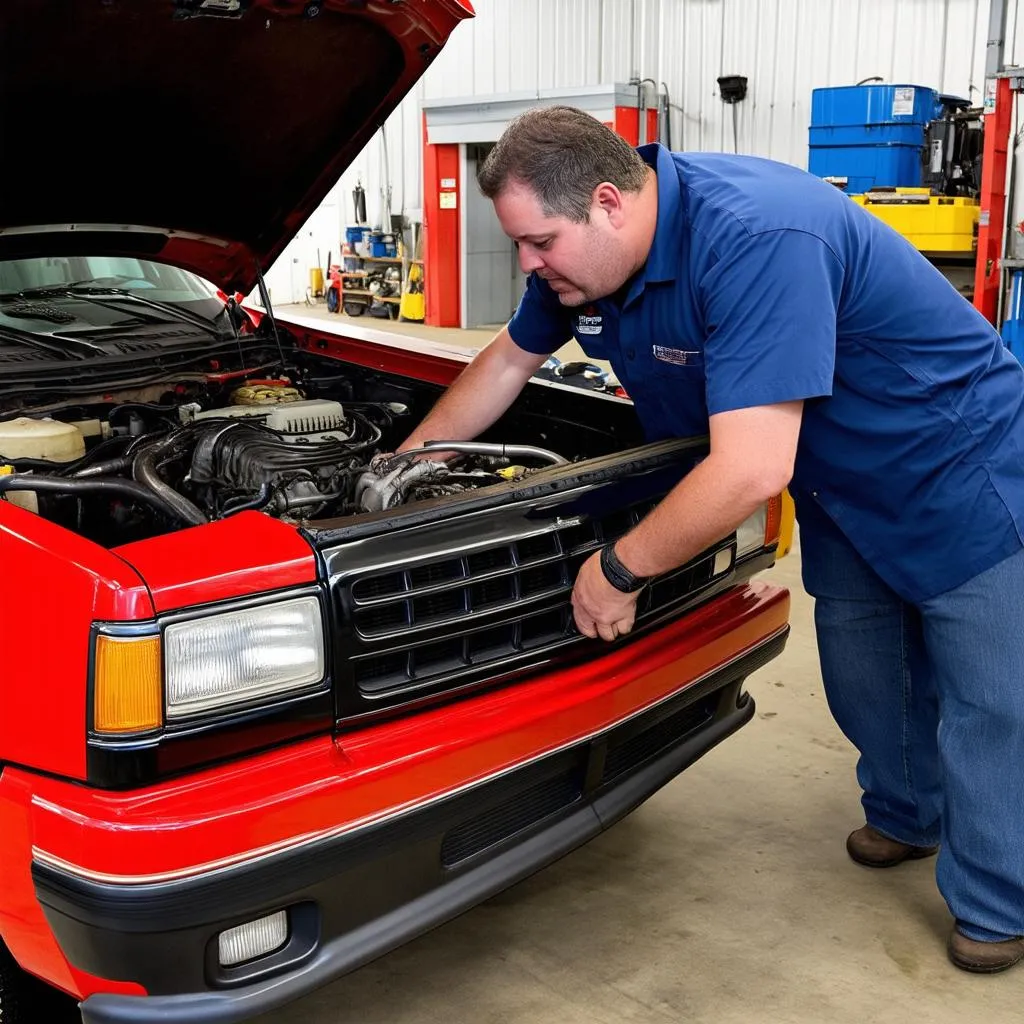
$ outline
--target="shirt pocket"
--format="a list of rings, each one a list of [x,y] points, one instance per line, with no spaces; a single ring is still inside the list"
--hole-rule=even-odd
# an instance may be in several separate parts
[[[650,441],[669,437],[690,437],[706,435],[708,428],[706,398],[704,353],[697,345],[685,344],[674,347],[648,345],[645,350],[643,362],[639,369],[646,384],[637,387],[633,398]]]

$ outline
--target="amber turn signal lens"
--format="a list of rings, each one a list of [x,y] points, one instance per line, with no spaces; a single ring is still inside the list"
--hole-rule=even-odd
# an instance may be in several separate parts
[[[779,539],[782,521],[782,496],[778,495],[770,499],[767,503],[767,509],[765,531],[765,547],[775,544]]]
[[[160,727],[163,722],[163,705],[161,683],[161,646],[159,636],[133,637],[114,637],[102,635],[97,638],[95,654],[93,726],[96,732],[120,734],[147,731]]]

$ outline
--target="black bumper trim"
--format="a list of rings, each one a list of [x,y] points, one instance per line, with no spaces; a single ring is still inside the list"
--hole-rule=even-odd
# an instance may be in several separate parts
[[[203,878],[151,886],[120,886],[88,882],[39,863],[32,865],[37,894],[61,947],[73,964],[100,976],[138,980],[153,996],[93,995],[81,1004],[85,1024],[224,1024],[249,1019],[302,996],[457,915],[565,855],[617,821],[754,716],[754,701],[740,689],[745,676],[782,652],[788,628],[670,700],[583,743],[451,798],[361,833],[333,840],[332,850],[314,848],[272,865],[241,866],[232,877],[219,876],[214,888]],[[221,929],[292,904],[318,904],[321,941],[303,957],[290,959],[286,970],[255,976],[245,985],[210,976],[210,946]],[[582,779],[583,792],[558,811],[546,806],[543,818],[498,842],[445,869],[439,853],[446,834],[466,819],[467,808],[495,817],[525,789],[563,778]],[[609,780],[601,781],[605,755],[701,700],[710,711],[699,727]]]

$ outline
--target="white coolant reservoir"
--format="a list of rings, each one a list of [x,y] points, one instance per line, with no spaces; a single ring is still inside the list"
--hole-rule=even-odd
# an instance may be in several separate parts
[[[56,462],[67,462],[85,455],[85,442],[83,434],[73,425],[46,418],[40,419],[20,417],[12,420],[0,421],[0,463],[23,458],[41,459]]]
[[[85,455],[85,440],[83,434],[73,425],[46,418],[38,419],[20,417],[12,420],[0,421],[0,472],[10,472],[10,467],[5,464],[12,460],[29,458],[61,463],[71,461]],[[38,504],[35,493],[31,491],[8,491],[5,498],[10,502],[34,512],[38,512]]]

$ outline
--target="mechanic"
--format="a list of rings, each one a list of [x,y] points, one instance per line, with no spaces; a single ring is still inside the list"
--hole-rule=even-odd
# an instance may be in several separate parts
[[[823,680],[832,714],[860,754],[857,771],[866,823],[847,838],[853,860],[879,869],[939,853],[936,880],[955,920],[946,949],[953,963],[970,972],[995,973],[1024,959],[1024,546],[1024,372],[987,321],[910,244],[831,185],[791,166],[742,155],[672,153],[657,144],[633,148],[589,114],[567,107],[533,109],[512,122],[478,171],[478,179],[530,278],[514,317],[478,355],[399,450],[436,438],[471,439],[496,421],[547,357],[573,335],[589,357],[607,359],[632,399],[649,440],[710,434],[710,453],[627,535],[584,563],[572,598],[577,627],[590,637],[611,641],[632,629],[638,593],[648,578],[679,566],[731,531],[764,501],[789,486],[797,506],[804,586],[813,597]]]

